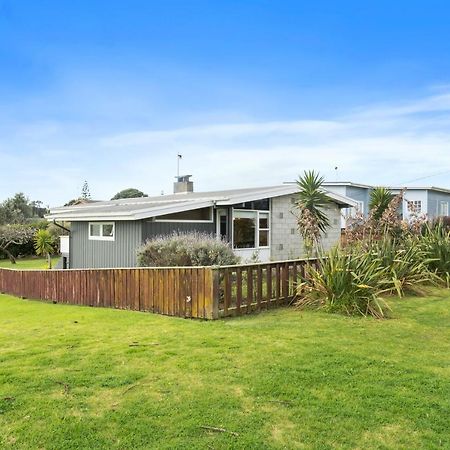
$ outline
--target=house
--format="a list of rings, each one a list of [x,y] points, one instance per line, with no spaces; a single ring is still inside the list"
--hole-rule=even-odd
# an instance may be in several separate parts
[[[448,189],[431,186],[429,187],[407,187],[406,190],[403,203],[399,212],[404,220],[409,220],[413,208],[416,213],[425,215],[431,220],[440,217],[449,215],[450,199],[450,189]],[[345,224],[349,217],[354,216],[357,211],[367,216],[369,212],[370,193],[375,187],[370,185],[361,184],[345,181],[341,182],[325,182],[324,186],[327,190],[352,199],[358,204],[355,208],[344,208],[342,211],[342,216],[341,220],[342,228],[345,228]],[[397,194],[404,188],[398,187],[386,186],[393,194]]]
[[[178,232],[198,231],[210,233],[229,241],[236,254],[244,261],[256,258],[261,261],[290,259],[304,256],[303,246],[297,227],[295,212],[295,204],[298,187],[294,184],[210,192],[194,192],[189,176],[182,176],[174,185],[174,195],[104,201],[52,209],[47,219],[57,222],[71,222],[71,233],[61,245],[65,266],[72,268],[136,267],[136,251],[146,240],[159,235],[166,235]],[[330,206],[327,210],[331,226],[322,241],[327,249],[339,241],[341,229],[340,224],[341,209],[358,206],[352,199],[329,191]]]
[[[323,185],[327,190],[352,199],[356,202],[356,206],[354,207],[343,208],[341,216],[341,228],[345,228],[348,219],[355,216],[357,212],[362,214],[367,217],[369,210],[370,193],[374,187],[368,185],[350,182],[325,182]]]

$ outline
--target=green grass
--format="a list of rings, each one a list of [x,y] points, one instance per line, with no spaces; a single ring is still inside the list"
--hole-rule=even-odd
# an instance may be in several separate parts
[[[20,270],[45,269],[49,268],[48,267],[46,258],[37,258],[22,258],[16,260],[16,264],[12,264],[8,259],[0,259],[0,268],[8,268]],[[52,257],[52,263],[53,267],[55,267],[60,257]]]
[[[392,300],[393,319],[383,321],[285,309],[272,310],[258,315],[213,322],[187,320],[135,312],[49,304],[0,295],[0,447],[24,449],[134,449],[147,448],[170,449],[296,449],[429,449],[450,448],[449,414],[450,410],[450,291],[434,291],[429,297]],[[219,427],[234,433],[208,431],[201,426]]]

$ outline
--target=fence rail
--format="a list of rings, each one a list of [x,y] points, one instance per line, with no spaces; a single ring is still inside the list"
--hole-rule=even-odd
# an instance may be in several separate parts
[[[218,267],[102,269],[44,270],[22,270],[0,269],[0,292],[24,298],[37,299],[69,304],[146,311],[178,317],[213,319],[235,315],[241,315],[288,303],[294,298],[296,284],[299,278],[304,276],[306,260],[294,260],[273,263]],[[314,259],[310,264],[318,264]]]
[[[296,295],[297,282],[305,276],[305,268],[308,260],[293,260],[261,264],[252,264],[241,266],[230,266],[217,268],[219,285],[217,300],[217,313],[219,317],[248,314],[252,312],[288,304],[292,302]],[[310,264],[317,265],[317,260],[309,260]]]

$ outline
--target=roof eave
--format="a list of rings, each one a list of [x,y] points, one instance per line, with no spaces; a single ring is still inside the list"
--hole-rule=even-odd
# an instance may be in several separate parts
[[[52,214],[46,215],[45,218],[50,221],[56,220],[72,222],[79,221],[130,221],[143,220],[149,218],[180,212],[208,207],[213,207],[214,202],[210,200],[206,201],[204,200],[200,202],[190,201],[182,205],[178,204],[157,209],[137,210],[121,214],[113,213],[92,214],[92,212],[75,214],[68,213]]]

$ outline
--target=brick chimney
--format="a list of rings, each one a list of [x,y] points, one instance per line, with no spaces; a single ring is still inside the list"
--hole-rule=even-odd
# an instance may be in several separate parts
[[[193,182],[188,179],[193,175],[181,175],[183,176],[179,176],[175,177],[177,181],[174,184],[174,192],[175,194],[193,192]]]

